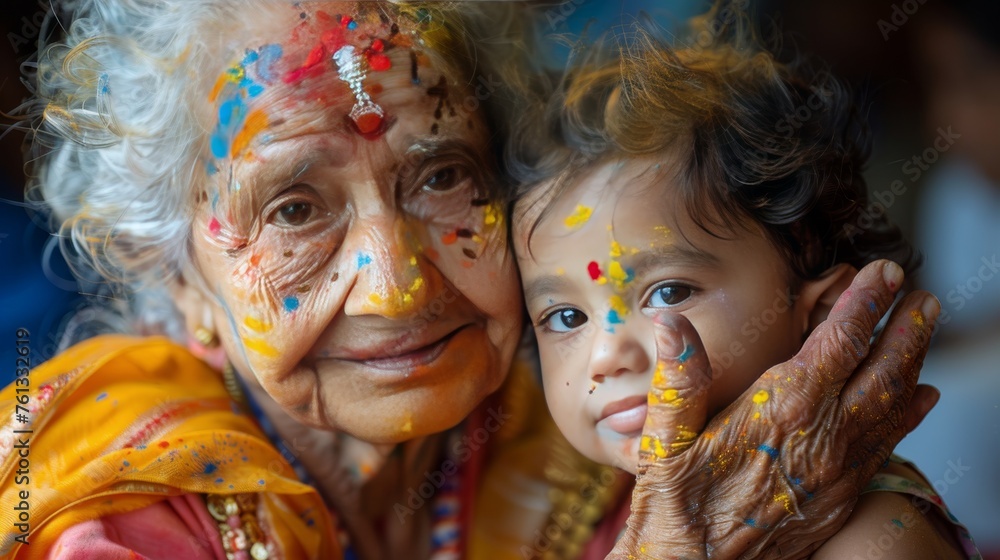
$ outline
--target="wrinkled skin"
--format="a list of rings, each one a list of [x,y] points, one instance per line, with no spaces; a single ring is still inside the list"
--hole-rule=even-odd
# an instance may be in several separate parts
[[[940,306],[928,293],[913,293],[903,298],[892,314],[882,336],[871,347],[868,342],[880,318],[887,311],[902,280],[901,270],[883,260],[865,266],[839,301],[826,322],[813,332],[795,357],[768,370],[743,396],[706,425],[705,400],[711,374],[698,334],[683,316],[664,313],[657,320],[657,353],[665,374],[656,378],[650,394],[657,397],[667,388],[677,389],[686,404],[678,407],[662,404],[650,407],[643,436],[652,444],[643,447],[628,528],[608,558],[803,558],[838,531],[850,514],[858,494],[903,436],[917,425],[937,398],[931,387],[915,385]],[[677,359],[686,344],[696,348],[679,376]],[[702,433],[692,441],[679,437],[680,428]],[[762,393],[783,392],[782,399],[763,399]],[[762,497],[760,502],[751,506],[745,499],[749,495]]]

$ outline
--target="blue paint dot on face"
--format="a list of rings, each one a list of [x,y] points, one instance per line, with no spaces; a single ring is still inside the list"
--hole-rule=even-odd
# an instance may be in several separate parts
[[[359,270],[372,262],[372,257],[366,253],[359,253],[357,256],[357,266]]]
[[[876,312],[877,308],[875,303],[876,302],[873,301],[869,302],[869,310],[872,312]]]
[[[212,154],[215,158],[220,159],[224,158],[228,155],[229,149],[229,142],[227,138],[220,134],[214,134],[211,139],[211,148]]]
[[[299,299],[293,296],[289,296],[284,299],[284,306],[287,312],[291,312],[296,310],[299,306]]]
[[[632,268],[628,268],[624,271],[626,272],[626,277],[624,281],[624,283],[629,283],[634,279],[635,275],[634,271]]]
[[[252,50],[247,50],[246,54],[241,64],[244,66],[251,64],[259,59],[259,52]]]
[[[131,464],[127,461],[123,461],[123,465],[126,467],[129,467],[130,465]]]
[[[355,30],[356,29],[358,25],[357,22],[352,20],[347,26],[347,29],[351,30]]]
[[[215,483],[218,484],[222,483],[224,480],[224,479],[220,477],[220,478],[215,479]]]
[[[214,463],[207,463],[204,468],[202,473],[207,475],[213,473],[217,470],[218,466]]]
[[[99,402],[103,400],[108,396],[106,392],[102,392],[101,394],[96,397],[96,401]]]
[[[248,86],[247,89],[248,95],[252,98],[259,96],[264,91],[264,87],[255,83]]]
[[[616,310],[613,309],[608,311],[607,317],[606,319],[608,324],[622,324],[625,322],[621,318]]]
[[[258,484],[262,486],[265,485],[265,481],[263,479],[259,479],[261,480],[258,480]]]

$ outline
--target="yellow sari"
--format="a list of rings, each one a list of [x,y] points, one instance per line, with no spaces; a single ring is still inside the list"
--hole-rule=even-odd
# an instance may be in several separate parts
[[[3,528],[0,556],[20,559],[41,559],[64,530],[84,521],[139,509],[178,494],[258,494],[260,513],[270,520],[268,531],[280,545],[284,558],[339,558],[331,517],[316,490],[299,482],[292,469],[249,418],[234,410],[221,375],[180,347],[162,338],[99,337],[70,349],[31,372],[28,402],[18,409],[16,383],[0,392],[0,409],[9,420],[0,433],[0,522]],[[28,415],[26,424],[18,423],[17,412]],[[16,527],[27,511],[27,526]]]
[[[165,339],[106,336],[83,342],[30,372],[28,392],[19,392],[16,382],[0,391],[0,409],[9,420],[0,433],[0,557],[22,559],[42,559],[66,529],[83,522],[141,509],[173,496],[196,494],[211,496],[250,495],[258,497],[258,515],[267,521],[266,531],[282,558],[342,558],[334,520],[317,491],[297,479],[294,471],[250,417],[237,408],[226,389],[222,375],[179,346]],[[516,366],[501,391],[487,401],[510,418],[489,438],[486,459],[473,488],[475,505],[467,516],[465,558],[495,560],[521,558],[526,556],[569,558],[579,555],[595,524],[626,484],[609,483],[609,469],[589,462],[574,451],[556,430],[530,368]],[[17,527],[22,512],[27,510],[28,526]],[[16,411],[28,415],[26,424],[18,421]],[[27,447],[26,470],[20,455]],[[26,393],[29,401],[15,408]],[[25,501],[27,509],[15,509]]]

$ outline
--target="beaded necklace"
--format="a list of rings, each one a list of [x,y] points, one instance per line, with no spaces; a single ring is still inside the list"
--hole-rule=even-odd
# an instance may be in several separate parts
[[[460,560],[463,556],[461,544],[462,531],[461,522],[461,509],[462,468],[449,475],[442,474],[444,481],[433,496],[431,520],[431,547],[430,560]],[[296,455],[292,453],[286,441],[280,435],[273,424],[246,388],[243,381],[235,373],[231,365],[227,364],[224,370],[225,384],[236,403],[245,405],[269,440],[291,466],[301,482],[315,488],[316,484]],[[445,459],[457,465],[462,463],[455,454],[460,447],[463,423],[448,432]],[[346,560],[357,560],[358,556],[350,542],[350,536],[345,526],[338,522],[338,538]]]

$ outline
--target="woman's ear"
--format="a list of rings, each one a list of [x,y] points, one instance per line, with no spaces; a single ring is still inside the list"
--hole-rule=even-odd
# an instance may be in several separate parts
[[[203,291],[195,283],[190,281],[183,275],[179,275],[170,284],[168,289],[173,301],[183,317],[187,339],[187,347],[192,353],[217,369],[221,369],[226,361],[224,349],[220,346],[219,334],[213,318],[211,303]]]
[[[846,263],[842,263],[830,268],[818,277],[804,282],[800,288],[796,305],[802,325],[803,338],[825,320],[842,293],[848,288],[858,272],[856,268]]]

